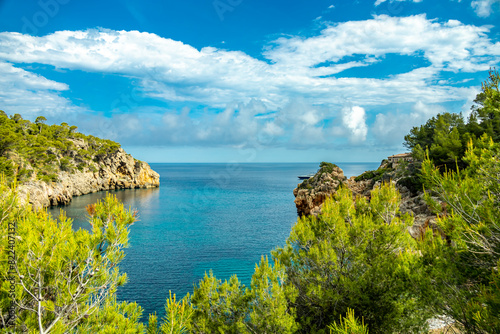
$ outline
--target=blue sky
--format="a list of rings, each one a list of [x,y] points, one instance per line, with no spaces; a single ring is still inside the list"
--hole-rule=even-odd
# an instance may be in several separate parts
[[[388,155],[404,151],[403,137],[411,128],[442,112],[461,112],[466,116],[490,68],[498,66],[500,59],[500,0],[342,0],[292,1],[230,0],[185,1],[121,0],[44,0],[34,1],[0,0],[0,108],[10,114],[18,113],[31,120],[42,114],[52,123],[66,122],[78,126],[81,132],[115,140],[137,158],[151,162],[363,162],[380,161]]]

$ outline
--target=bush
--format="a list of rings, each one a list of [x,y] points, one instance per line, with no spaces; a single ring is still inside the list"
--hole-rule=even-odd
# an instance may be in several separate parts
[[[375,170],[371,171],[367,171],[355,178],[355,181],[359,182],[360,181],[372,179],[375,182],[380,180],[383,178],[385,173],[391,170],[392,169],[386,168],[382,168]]]
[[[330,334],[368,334],[368,328],[364,324],[364,320],[359,321],[354,314],[354,310],[348,308],[347,315],[343,318],[341,318],[339,324],[335,323],[330,326]]]
[[[6,177],[10,179],[11,178],[14,176],[14,163],[10,160],[4,157],[0,157],[0,174],[2,174],[6,176]]]
[[[416,195],[420,190],[421,192],[423,188],[423,184],[421,178],[418,176],[408,176],[410,177],[405,177],[398,180],[397,183],[399,186],[403,186],[407,188],[414,195]]]
[[[296,309],[297,321],[301,326],[300,333],[328,333],[328,326],[345,315],[352,308],[363,318],[371,333],[417,333],[426,329],[425,319],[429,316],[424,305],[419,304],[414,287],[409,278],[416,260],[414,254],[416,243],[407,232],[407,228],[412,222],[412,218],[399,212],[400,195],[392,185],[384,185],[372,191],[372,197],[369,204],[365,198],[353,199],[351,191],[343,187],[338,190],[334,198],[326,200],[323,204],[322,214],[317,217],[311,216],[301,217],[293,228],[284,248],[278,248],[273,254],[286,268],[287,284],[294,287],[298,293],[296,300],[289,305]]]
[[[320,165],[321,172],[332,173],[334,168],[338,167],[338,166],[332,163],[325,162],[321,162]]]
[[[67,158],[61,158],[59,162],[60,166],[59,166],[62,171],[70,172],[72,169],[71,163],[69,159]]]

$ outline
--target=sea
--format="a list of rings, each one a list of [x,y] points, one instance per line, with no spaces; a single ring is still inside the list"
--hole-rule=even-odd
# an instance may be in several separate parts
[[[298,176],[317,172],[319,163],[196,164],[152,163],[151,167],[160,174],[160,187],[151,189],[134,189],[111,191],[127,207],[138,210],[139,218],[130,228],[130,247],[125,250],[126,256],[119,266],[121,271],[127,273],[128,283],[118,289],[117,296],[119,301],[137,302],[144,310],[142,321],[147,319],[147,315],[155,312],[161,317],[165,314],[164,305],[170,290],[179,299],[186,295],[210,270],[218,279],[225,280],[235,275],[248,287],[255,267],[263,255],[270,257],[271,250],[284,245],[297,218],[293,192],[299,181]],[[73,219],[73,229],[90,229],[85,207],[105,197],[108,192],[100,192],[73,198],[69,205],[48,208],[52,216],[58,216],[61,210],[66,211],[67,216]],[[360,174],[367,170],[376,169],[380,163],[337,163],[347,177]]]

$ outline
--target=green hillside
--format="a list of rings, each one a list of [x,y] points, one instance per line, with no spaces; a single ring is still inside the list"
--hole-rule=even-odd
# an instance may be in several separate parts
[[[77,170],[82,171],[87,170],[96,171],[98,166],[100,157],[113,152],[120,148],[119,144],[110,140],[101,139],[93,136],[79,133],[76,126],[69,126],[66,122],[59,125],[45,125],[46,117],[38,116],[34,123],[24,119],[18,114],[8,116],[5,112],[0,110],[0,173],[4,174],[9,181],[15,180],[21,183],[32,178],[48,182],[57,182],[57,172],[64,171],[71,173]]]

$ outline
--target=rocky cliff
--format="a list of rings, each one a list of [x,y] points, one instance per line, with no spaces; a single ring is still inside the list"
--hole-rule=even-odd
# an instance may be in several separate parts
[[[19,196],[22,201],[28,202],[37,208],[60,204],[66,204],[70,202],[73,196],[77,196],[104,190],[118,189],[159,187],[159,174],[152,170],[148,164],[144,162],[136,160],[119,147],[115,152],[96,157],[94,160],[86,162],[86,166],[78,170],[69,171],[58,171],[56,182],[48,182],[37,180],[36,174],[29,180],[18,186],[18,190]],[[83,140],[74,140],[75,152],[79,149],[87,149],[87,143]],[[77,155],[74,155],[72,160],[77,159]]]
[[[416,165],[405,165],[393,166],[384,161],[376,171],[367,172],[359,176],[347,179],[344,175],[342,169],[332,164],[322,163],[317,173],[311,178],[300,183],[294,191],[295,201],[298,215],[317,215],[321,213],[321,208],[325,199],[335,194],[338,188],[342,185],[347,186],[352,192],[354,196],[363,196],[370,198],[371,191],[383,182],[392,182],[400,193],[401,197],[400,209],[402,213],[411,213],[414,217],[414,226],[410,227],[409,231],[412,236],[416,237],[423,232],[421,226],[425,225],[435,228],[434,222],[436,215],[432,213],[430,209],[423,198],[423,192],[415,190],[408,181],[412,179],[411,174]]]
[[[326,198],[333,195],[340,186],[346,183],[347,179],[344,175],[343,171],[337,166],[333,164],[324,162],[320,164],[320,168],[314,176],[304,181],[294,189],[295,202],[299,216],[312,214],[317,216],[321,211],[321,207]]]

